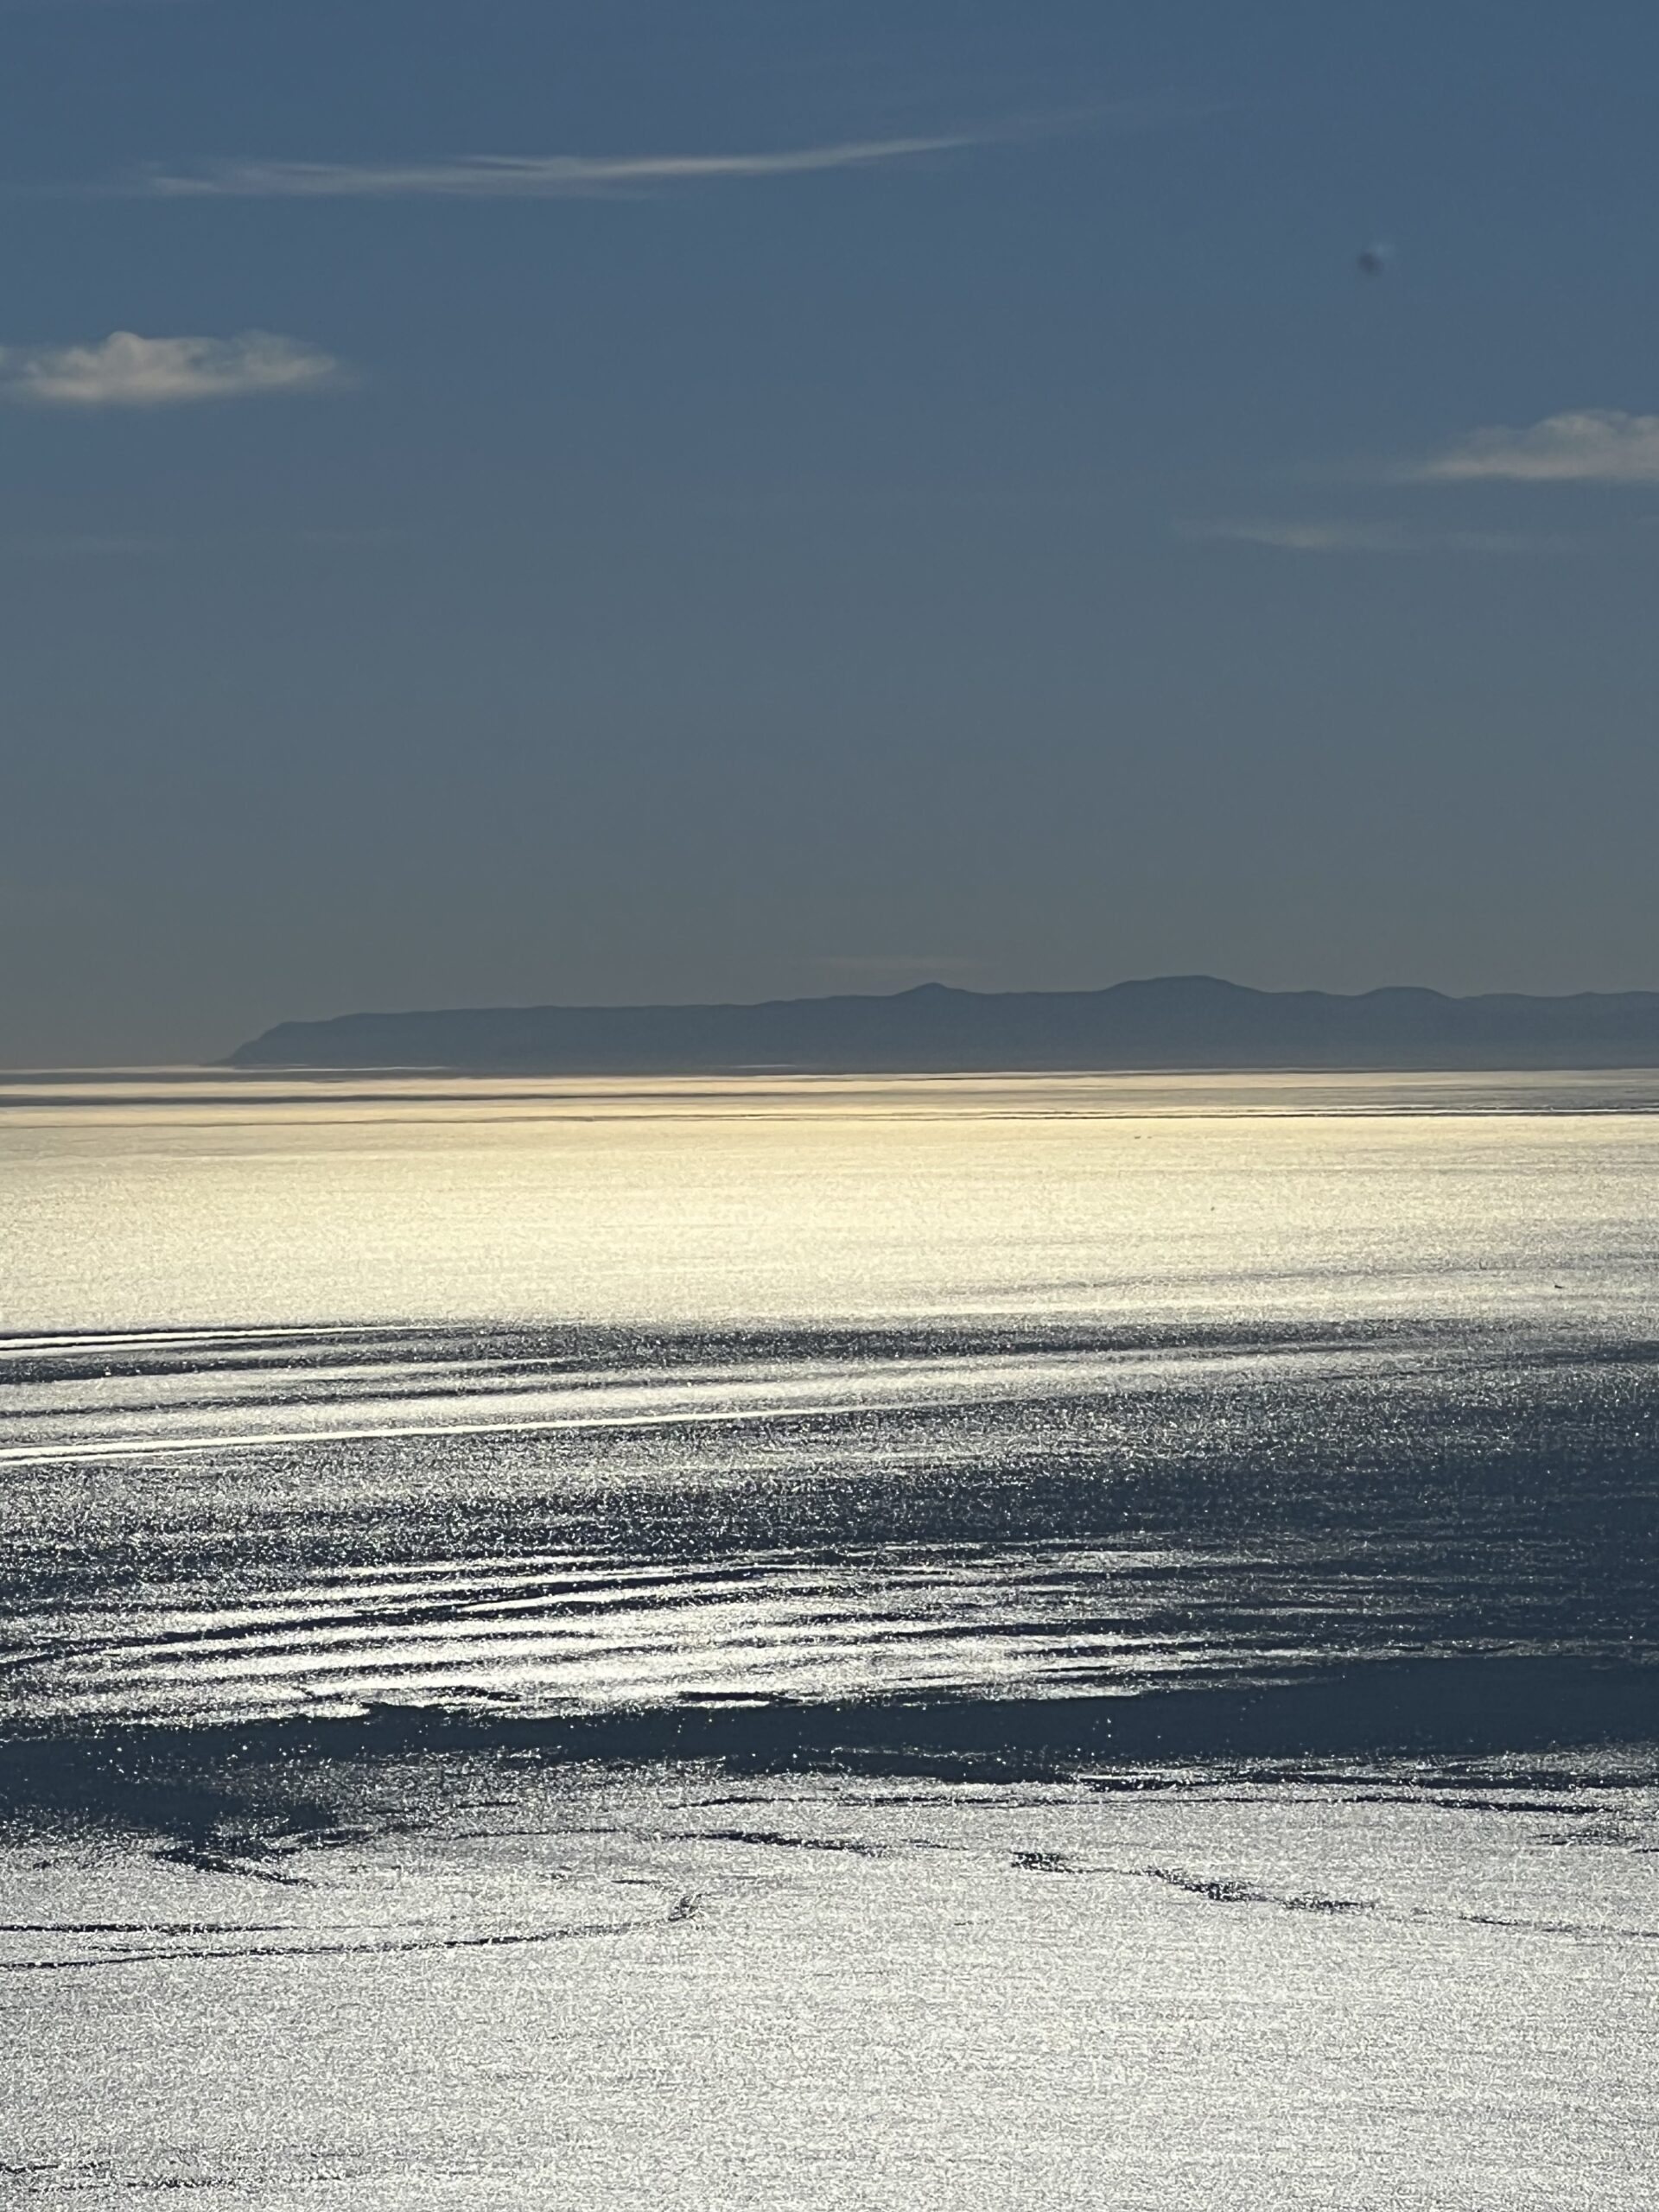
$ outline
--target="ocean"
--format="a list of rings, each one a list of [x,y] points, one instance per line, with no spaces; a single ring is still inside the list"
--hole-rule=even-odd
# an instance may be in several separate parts
[[[530,1080],[162,1073],[0,1078],[0,1540],[3,1580],[0,2171],[19,2204],[130,2205],[179,2188],[230,2208],[1615,2208],[1647,2202],[1659,2146],[1651,2056],[1659,2010],[1659,1077],[1638,1074]]]

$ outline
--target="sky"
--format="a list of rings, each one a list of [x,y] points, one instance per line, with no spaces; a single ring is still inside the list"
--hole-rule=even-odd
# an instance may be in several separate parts
[[[11,1066],[211,1059],[274,1021],[366,1008],[761,997],[946,982],[981,988],[1093,988],[1133,976],[1204,971],[1268,988],[1659,988],[1659,12],[1644,0],[1408,0],[1359,10],[1315,0],[0,0],[0,1062]]]

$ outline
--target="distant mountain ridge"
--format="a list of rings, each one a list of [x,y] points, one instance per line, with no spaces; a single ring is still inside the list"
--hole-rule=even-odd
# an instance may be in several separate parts
[[[329,1020],[281,1023],[237,1049],[226,1065],[244,1068],[391,1069],[599,1075],[664,1075],[760,1071],[855,1073],[1306,1069],[1437,1070],[1659,1067],[1659,991],[1548,997],[1510,994],[1456,998],[1427,988],[1388,988],[1355,995],[1257,990],[1207,976],[1177,976],[1124,982],[1091,992],[981,993],[930,983],[893,995],[829,996],[736,1005],[518,1007],[342,1015]]]

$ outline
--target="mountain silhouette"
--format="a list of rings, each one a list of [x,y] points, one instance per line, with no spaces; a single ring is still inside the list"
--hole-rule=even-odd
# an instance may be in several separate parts
[[[828,996],[746,1004],[518,1007],[347,1014],[324,1020],[283,1022],[237,1049],[226,1064],[241,1068],[405,1069],[572,1074],[654,1075],[772,1071],[860,1073],[1073,1070],[1436,1069],[1659,1067],[1659,992],[1453,997],[1427,988],[1388,988],[1357,995],[1261,991],[1201,975],[1128,982],[1096,991],[982,993],[928,983],[894,995]]]

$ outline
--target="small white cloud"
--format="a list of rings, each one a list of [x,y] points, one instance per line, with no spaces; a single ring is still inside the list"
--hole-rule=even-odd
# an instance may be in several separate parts
[[[950,136],[846,142],[803,149],[753,154],[619,156],[476,155],[427,162],[380,165],[279,161],[243,161],[216,163],[189,173],[152,175],[143,188],[156,196],[310,199],[440,197],[474,199],[589,197],[639,188],[728,179],[766,178],[881,165],[962,149],[984,142],[977,137]]]
[[[1433,481],[1508,480],[1522,482],[1649,483],[1659,481],[1659,415],[1637,415],[1618,410],[1581,410],[1554,415],[1527,428],[1495,427],[1478,430],[1446,452],[1405,472],[1414,480]]]
[[[1570,539],[1522,532],[1419,530],[1389,522],[1321,521],[1271,518],[1197,522],[1180,525],[1180,535],[1205,541],[1243,544],[1313,555],[1381,554],[1388,555],[1550,553],[1570,550]]]
[[[149,407],[267,393],[312,391],[342,380],[341,365],[327,353],[289,338],[255,330],[226,339],[189,336],[152,338],[119,330],[96,344],[54,347],[0,347],[0,399],[86,409],[113,406]]]

